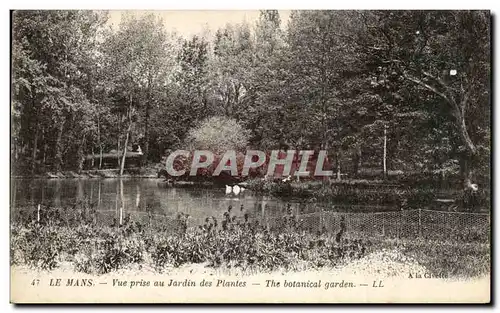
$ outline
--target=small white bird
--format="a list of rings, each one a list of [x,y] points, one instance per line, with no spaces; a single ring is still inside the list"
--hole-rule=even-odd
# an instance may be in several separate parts
[[[240,191],[242,192],[246,189],[244,187],[240,187]]]
[[[225,192],[226,194],[230,194],[232,191],[232,187],[227,185],[226,184],[226,188]]]
[[[291,180],[291,176],[289,176],[285,178],[281,181],[283,182],[287,182]]]
[[[473,192],[474,190],[474,192],[478,191],[478,185],[476,184],[471,184],[470,186]]]

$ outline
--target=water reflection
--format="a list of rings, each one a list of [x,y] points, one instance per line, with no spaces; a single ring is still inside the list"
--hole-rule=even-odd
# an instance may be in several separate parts
[[[211,216],[222,217],[230,204],[233,208],[234,215],[242,216],[247,212],[256,217],[275,216],[286,214],[288,204],[293,214],[305,214],[322,210],[351,210],[373,211],[375,207],[353,206],[336,206],[325,203],[313,203],[294,201],[286,201],[266,196],[258,196],[247,190],[237,195],[225,193],[225,187],[212,189],[202,188],[167,188],[160,180],[152,179],[60,179],[42,180],[13,179],[11,183],[11,207],[15,209],[23,206],[40,204],[61,207],[67,206],[69,207],[77,201],[89,201],[95,205],[98,211],[115,212],[115,216],[122,220],[130,212],[140,212],[174,216],[181,212],[186,213],[195,218],[204,219]]]
[[[57,206],[71,205],[76,201],[82,201],[87,200],[96,205],[98,211],[116,211],[121,221],[128,212],[143,212],[150,211],[158,214],[175,215],[180,212],[184,212],[196,218],[203,218],[211,216],[221,217],[230,204],[234,209],[234,214],[243,216],[244,212],[251,211],[255,214],[263,216],[281,212],[285,206],[285,202],[267,197],[254,195],[251,191],[247,190],[237,195],[232,194],[226,195],[224,188],[211,189],[201,188],[167,188],[159,180],[149,179],[94,179],[36,180],[14,179],[11,184],[12,191],[11,196],[11,207],[15,208],[39,204]]]

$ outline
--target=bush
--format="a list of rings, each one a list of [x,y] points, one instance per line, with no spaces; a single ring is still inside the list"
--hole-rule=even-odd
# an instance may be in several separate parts
[[[242,150],[247,146],[249,138],[249,131],[244,129],[236,120],[224,117],[215,116],[207,119],[202,122],[196,127],[190,130],[187,138],[187,142],[190,149],[209,150],[215,153],[224,153],[228,150]]]
[[[44,270],[51,270],[55,268],[59,265],[59,258],[64,246],[64,240],[61,236],[59,230],[55,227],[48,227],[33,223],[29,229],[21,229],[17,228],[13,233],[11,244],[11,253],[14,257],[14,262],[19,264],[19,259],[23,260],[23,263],[33,268],[36,268]],[[17,251],[22,255],[19,257],[15,257],[15,252]]]

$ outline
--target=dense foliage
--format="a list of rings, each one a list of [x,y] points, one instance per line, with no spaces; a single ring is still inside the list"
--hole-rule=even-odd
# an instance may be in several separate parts
[[[381,171],[427,172],[444,176],[461,173],[463,183],[478,182],[484,186],[489,185],[490,127],[490,15],[484,11],[294,11],[285,26],[278,11],[262,11],[256,23],[229,24],[220,29],[187,38],[168,32],[159,18],[153,14],[138,15],[124,14],[117,29],[108,27],[106,13],[90,11],[17,11],[13,13],[12,36],[13,75],[12,86],[12,155],[16,173],[25,174],[49,171],[81,170],[84,155],[112,151],[124,151],[132,144],[139,144],[149,161],[159,162],[166,149],[186,148],[193,139],[201,146],[210,146],[213,139],[200,123],[219,119],[236,122],[226,127],[235,131],[229,139],[264,151],[280,147],[328,149],[338,171],[356,176],[364,170],[374,168]]]

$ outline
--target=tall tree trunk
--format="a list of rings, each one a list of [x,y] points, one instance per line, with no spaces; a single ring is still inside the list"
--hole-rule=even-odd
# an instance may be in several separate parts
[[[472,182],[472,172],[471,163],[473,162],[473,158],[469,151],[464,151],[461,156],[460,161],[460,171],[464,188],[466,189],[470,189]]]
[[[121,126],[123,117],[121,115],[119,121],[118,126],[118,130],[117,147],[117,163],[119,169],[121,166],[119,154],[120,148],[121,130]]]
[[[36,160],[38,145],[38,134],[39,124],[36,107],[35,100],[35,99],[32,95],[31,99],[31,103],[33,110],[33,114],[35,118],[35,133],[34,138],[32,138],[33,142],[32,147],[31,170],[31,174],[34,175],[36,167]]]
[[[458,125],[460,136],[465,147],[465,151],[461,155],[460,169],[461,171],[463,181],[463,185],[466,190],[471,188],[474,163],[477,155],[477,150],[468,133],[463,113],[458,115]]]
[[[64,120],[61,120],[58,125],[56,141],[55,146],[55,158],[54,169],[56,173],[61,171],[62,167],[63,160],[62,159],[62,153],[63,149],[62,144],[62,136],[64,128]]]
[[[123,181],[121,178],[119,182],[120,188],[120,204],[119,221],[119,225],[122,225],[123,223],[123,214],[125,201],[124,200],[124,188]]]
[[[147,160],[149,153],[149,125],[150,111],[150,107],[149,100],[146,105],[145,125],[145,136],[143,154],[144,154],[144,158],[147,162]]]
[[[46,170],[46,161],[47,149],[47,145],[46,142],[43,146],[43,156],[42,160],[43,164],[42,163],[43,169],[44,173]]]
[[[130,122],[127,130],[125,143],[124,145],[122,158],[120,166],[120,176],[124,175],[123,174],[126,159],[126,155],[129,138],[131,128],[131,124]]]
[[[57,137],[55,147],[55,169],[56,173],[61,171],[63,162],[63,155],[62,137],[64,128],[64,124],[66,119],[64,115],[64,113],[62,117],[61,115],[61,120],[59,126],[58,124]],[[65,67],[64,70],[64,77],[67,77],[67,67]],[[66,63],[68,59],[68,54],[66,53],[65,52],[64,56]]]
[[[102,158],[103,150],[101,141],[100,130],[100,114],[98,111],[97,120],[97,137],[100,154],[99,161],[99,167],[97,168],[101,169],[102,165]]]
[[[32,160],[31,169],[31,174],[34,175],[36,168],[36,161],[38,146],[38,131],[39,133],[38,121],[37,124],[35,128],[35,132],[33,140]]]
[[[465,120],[464,114],[462,111],[458,116],[458,126],[460,134],[461,137],[467,151],[467,154],[471,157],[475,156],[477,154],[477,150],[475,145],[472,141],[468,133],[468,132]]]
[[[102,167],[103,153],[103,148],[101,144],[100,149],[100,154],[99,165],[99,169],[103,168]]]
[[[359,171],[361,167],[362,151],[360,146],[357,146],[356,149],[354,160],[354,172],[355,176],[357,176],[359,175]]]
[[[128,112],[128,126],[126,134],[126,137],[124,145],[122,159],[120,169],[120,176],[124,175],[123,174],[126,159],[126,155],[128,144],[132,123],[131,115],[132,105],[132,98],[131,96]]]
[[[46,139],[44,126],[43,128],[42,126],[40,138],[41,154],[42,152],[41,159],[41,163],[40,168],[42,172],[45,172],[46,154]]]
[[[147,162],[147,160],[149,153],[149,128],[150,110],[152,98],[151,87],[152,83],[152,79],[151,75],[149,75],[148,80],[148,92],[145,110],[145,137],[143,153],[144,153],[144,158]]]
[[[116,185],[115,203],[115,216],[113,226],[115,226],[118,230],[119,226],[119,204],[118,206],[119,198],[119,184]]]
[[[83,169],[83,165],[85,158],[84,153],[84,149],[86,141],[85,136],[84,136],[81,141],[77,151],[77,173],[81,173],[82,169]]]

